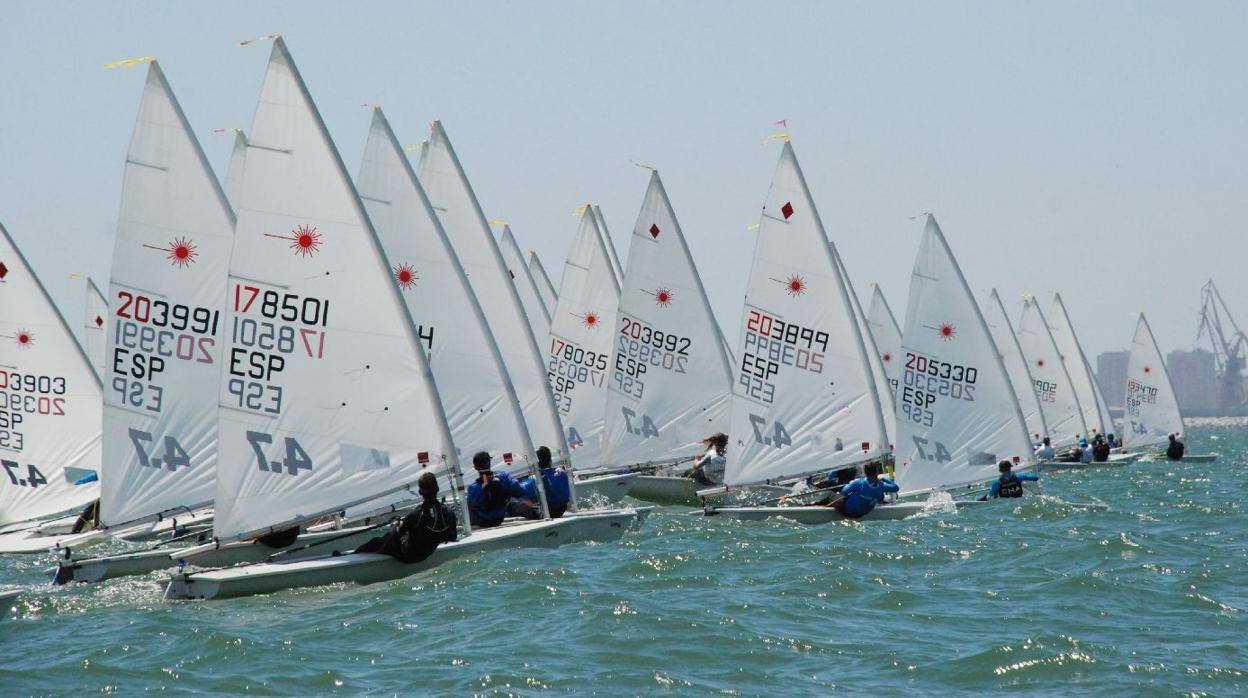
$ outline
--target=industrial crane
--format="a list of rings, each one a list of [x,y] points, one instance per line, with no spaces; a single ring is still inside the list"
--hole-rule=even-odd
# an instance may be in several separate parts
[[[1213,283],[1211,279],[1201,288],[1202,304],[1200,324],[1198,330],[1197,341],[1207,334],[1215,357],[1219,383],[1219,402],[1222,407],[1238,407],[1245,404],[1245,395],[1241,376],[1245,363],[1245,346],[1248,340],[1232,318],[1225,302]]]

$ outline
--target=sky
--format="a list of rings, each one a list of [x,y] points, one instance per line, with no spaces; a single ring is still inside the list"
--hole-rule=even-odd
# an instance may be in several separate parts
[[[104,69],[103,63],[140,56],[157,57],[218,174],[223,178],[233,138],[213,129],[249,128],[270,48],[267,41],[240,48],[238,41],[276,32],[283,34],[352,176],[358,169],[374,103],[382,106],[404,144],[426,139],[430,120],[442,120],[488,217],[509,222],[522,248],[536,250],[556,283],[577,226],[576,207],[590,200],[601,205],[622,261],[649,176],[632,161],[658,167],[721,324],[730,337],[737,333],[757,221],[780,150],[774,121],[784,119],[824,223],[865,303],[877,282],[902,320],[924,211],[934,212],[972,288],[982,300],[995,285],[1016,321],[1022,295],[1061,293],[1088,356],[1129,346],[1137,312],[1146,311],[1163,352],[1194,346],[1203,283],[1212,277],[1241,322],[1248,323],[1247,240],[1240,227],[1248,187],[1247,3],[1225,2],[369,2],[121,2],[101,3],[6,2],[0,28],[0,217],[74,327],[81,323],[87,274],[107,284],[124,162],[146,69]]]

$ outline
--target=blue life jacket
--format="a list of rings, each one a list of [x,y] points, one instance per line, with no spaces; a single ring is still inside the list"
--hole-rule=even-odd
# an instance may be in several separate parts
[[[566,511],[571,495],[571,489],[567,473],[564,469],[551,467],[540,470],[547,503],[552,517],[558,518]],[[539,500],[539,495],[535,480],[529,477],[523,484],[526,499]]]

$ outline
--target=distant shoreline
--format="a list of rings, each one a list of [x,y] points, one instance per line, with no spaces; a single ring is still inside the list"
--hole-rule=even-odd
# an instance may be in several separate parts
[[[1185,418],[1184,422],[1186,426],[1202,427],[1248,427],[1248,416],[1227,416],[1223,417],[1193,417]]]

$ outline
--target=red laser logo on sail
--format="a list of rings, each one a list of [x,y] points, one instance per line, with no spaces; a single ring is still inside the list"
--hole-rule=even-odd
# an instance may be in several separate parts
[[[892,357],[891,353],[887,353],[883,354],[882,358],[885,363],[888,363],[892,361]]]
[[[1143,370],[1144,373],[1147,374],[1151,373],[1151,368],[1147,366],[1145,366]]]
[[[591,329],[597,327],[600,319],[597,313],[591,311],[580,317],[584,326]]]
[[[770,279],[785,286],[787,292],[790,296],[797,297],[803,295],[808,287],[804,277],[797,275],[792,275],[785,280],[775,279]]]
[[[166,253],[168,259],[173,266],[184,268],[188,267],[195,262],[198,255],[197,247],[189,238],[179,237],[168,243],[167,247],[143,244],[144,247]]]
[[[941,340],[946,341],[952,341],[956,335],[956,328],[952,325],[948,323],[942,323],[936,330]]]
[[[16,333],[15,338],[18,347],[23,350],[28,349],[33,345],[34,341],[33,334],[28,330],[22,329]]]
[[[415,287],[419,278],[414,267],[406,263],[401,263],[395,267],[394,274],[397,284],[404,290],[409,290]]]
[[[298,255],[302,257],[309,257],[318,252],[321,245],[322,235],[314,226],[306,225],[300,225],[291,231],[290,235],[283,235],[264,233],[265,236],[290,241],[290,248]]]
[[[655,292],[653,293],[657,305],[664,308],[669,307],[673,299],[673,295],[670,289],[660,288]]]

